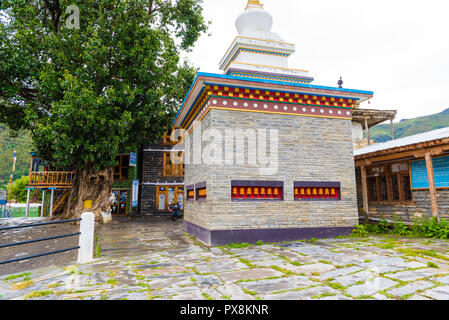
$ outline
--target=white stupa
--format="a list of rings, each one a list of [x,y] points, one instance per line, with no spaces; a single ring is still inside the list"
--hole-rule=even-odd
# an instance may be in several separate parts
[[[265,10],[263,5],[257,0],[249,0],[245,11],[238,16],[235,23],[239,35],[235,39],[220,62],[220,69],[227,75],[282,81],[298,83],[309,83],[313,81],[306,70],[295,69],[289,68],[288,59],[295,51],[295,45],[287,42],[276,33],[272,32],[273,18],[270,13]]]

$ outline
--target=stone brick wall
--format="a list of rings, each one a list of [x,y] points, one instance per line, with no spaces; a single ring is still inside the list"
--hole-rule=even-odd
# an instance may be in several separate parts
[[[208,194],[206,203],[186,203],[185,220],[210,230],[225,230],[267,228],[351,227],[358,223],[357,204],[351,126],[351,121],[338,119],[256,113],[213,109],[202,120],[201,131],[213,128],[223,132],[226,128],[245,129],[278,129],[279,145],[279,165],[277,173],[273,175],[261,175],[257,166],[240,165],[186,165],[185,185],[189,185],[203,181],[207,181]],[[231,200],[231,180],[264,180],[284,182],[284,201],[236,202]],[[302,202],[294,201],[293,181],[341,181],[342,200],[329,202]],[[243,158],[248,159],[248,143],[244,143],[247,149]],[[223,145],[223,156],[225,150]]]

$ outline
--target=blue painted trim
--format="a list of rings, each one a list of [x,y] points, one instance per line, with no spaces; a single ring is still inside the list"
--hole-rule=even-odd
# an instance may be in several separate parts
[[[307,84],[295,83],[262,79],[258,79],[225,75],[212,73],[199,72],[196,76],[176,116],[172,124],[176,122],[180,112],[192,90],[197,81],[198,77],[202,76],[209,77],[214,77],[218,79],[235,80],[240,80],[244,81],[260,83],[269,84],[278,84],[285,85],[293,87],[312,89],[333,90],[338,91],[344,93],[357,93],[362,94],[373,95],[374,93],[373,91],[369,91],[352,89],[323,86]]]
[[[186,115],[186,116],[181,123],[181,127],[184,124],[186,119],[187,119],[187,115],[190,114],[191,111],[196,104],[196,103],[201,96],[202,92],[203,94],[204,88],[204,86],[199,93],[197,97],[193,103],[192,104]]]
[[[187,99],[187,98],[192,90],[197,81],[198,76],[199,78],[200,73],[198,73],[195,77],[194,81],[193,81],[191,86],[190,87],[188,92],[184,99],[182,104],[177,113],[174,120],[173,120],[172,124],[173,126],[176,121],[176,118],[177,120],[179,114]]]

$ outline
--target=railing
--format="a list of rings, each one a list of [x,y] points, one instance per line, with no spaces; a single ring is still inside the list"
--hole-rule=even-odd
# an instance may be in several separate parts
[[[32,228],[41,226],[58,224],[81,221],[80,232],[60,235],[49,237],[10,243],[0,245],[0,249],[15,246],[51,240],[76,236],[80,235],[79,246],[40,253],[36,254],[8,260],[0,261],[0,265],[20,261],[31,259],[39,257],[71,251],[79,249],[78,260],[82,262],[89,262],[92,258],[93,237],[94,217],[92,213],[84,213],[80,219],[74,219],[50,222],[37,223],[33,224],[26,224],[0,228],[0,232],[15,229]],[[80,257],[87,257],[88,258],[80,259]]]
[[[46,172],[31,172],[29,179],[29,187],[55,186],[60,187],[71,187],[72,185],[75,174],[75,172],[53,171],[48,171]]]

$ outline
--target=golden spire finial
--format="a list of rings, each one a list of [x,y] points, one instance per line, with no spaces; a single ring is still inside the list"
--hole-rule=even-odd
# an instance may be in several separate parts
[[[259,0],[248,0],[248,3],[246,8],[247,10],[249,6],[252,5],[257,5],[263,7],[263,3],[262,5]]]

